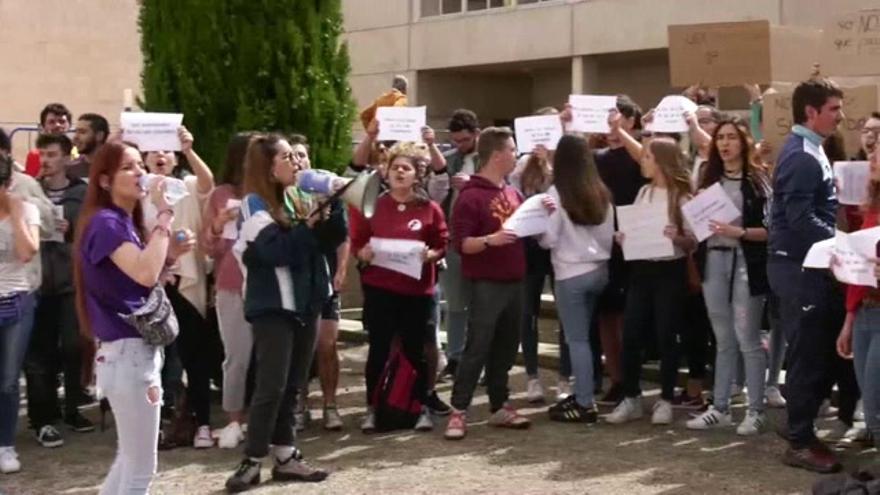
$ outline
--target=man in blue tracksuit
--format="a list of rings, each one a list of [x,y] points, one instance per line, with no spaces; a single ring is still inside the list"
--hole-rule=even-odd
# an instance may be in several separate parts
[[[842,119],[842,91],[830,80],[814,79],[797,85],[792,98],[792,109],[795,126],[782,147],[774,174],[769,243],[768,274],[772,289],[780,298],[782,317],[781,324],[788,343],[787,367],[788,435],[790,445],[783,459],[786,464],[818,472],[835,472],[841,467],[832,451],[815,437],[813,422],[831,384],[835,359],[835,340],[844,316],[843,290],[827,270],[803,269],[801,265],[808,250],[814,243],[833,237],[835,233],[837,202],[831,165],[822,148],[822,140],[833,133]]]

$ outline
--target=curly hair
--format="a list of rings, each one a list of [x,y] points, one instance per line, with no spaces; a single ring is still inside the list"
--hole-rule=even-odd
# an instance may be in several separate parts
[[[400,158],[408,160],[414,167],[416,171],[416,182],[414,187],[418,202],[425,202],[429,201],[426,185],[429,167],[429,164],[431,160],[429,148],[426,144],[417,142],[404,142],[402,141],[395,144],[389,151],[387,165],[383,179],[387,179],[388,174],[394,161]]]

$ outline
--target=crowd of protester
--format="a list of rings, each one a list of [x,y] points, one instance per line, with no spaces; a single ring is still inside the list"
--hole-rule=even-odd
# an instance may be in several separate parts
[[[259,485],[262,462],[271,462],[273,479],[317,482],[329,473],[305,462],[295,434],[310,425],[309,381],[318,376],[323,397],[323,428],[334,432],[347,426],[336,405],[340,296],[350,265],[358,270],[363,297],[363,325],[368,334],[364,434],[402,428],[429,431],[445,415],[445,439],[466,439],[469,410],[479,383],[487,386],[491,427],[522,429],[532,424],[510,401],[509,373],[521,348],[527,376],[526,401],[542,404],[549,394],[538,373],[538,325],[544,292],[552,292],[558,314],[559,364],[548,418],[566,423],[616,425],[641,419],[649,405],[651,424],[673,424],[676,409],[689,412],[681,427],[694,430],[729,429],[739,435],[758,435],[771,429],[766,408],[787,408],[785,464],[823,473],[841,469],[835,453],[815,436],[815,419],[837,411],[843,443],[880,445],[880,385],[874,372],[880,364],[880,293],[874,288],[840,284],[828,270],[801,267],[809,247],[844,231],[875,227],[880,213],[880,113],[866,117],[855,159],[871,161],[867,205],[838,206],[832,162],[847,159],[835,137],[845,93],[830,80],[815,77],[796,86],[792,98],[794,126],[774,161],[760,132],[761,90],[750,86],[753,118],[747,120],[718,110],[709,92],[687,91],[700,106],[685,115],[691,132],[665,135],[645,130],[654,117],[623,94],[609,115],[607,136],[567,132],[552,150],[542,146],[520,157],[510,128],[481,127],[474,111],[455,110],[447,125],[450,149],[442,153],[434,129],[424,128],[421,142],[381,142],[374,107],[362,115],[366,136],[355,148],[345,176],[379,175],[383,190],[369,212],[298,187],[303,171],[338,165],[311,163],[307,136],[244,131],[232,137],[217,177],[197,153],[197,138],[181,126],[179,151],[141,151],[92,112],[74,120],[65,105],[52,102],[40,114],[40,133],[23,166],[13,160],[8,135],[0,135],[0,471],[13,474],[22,468],[15,449],[21,376],[25,376],[28,426],[39,444],[50,449],[64,445],[63,427],[80,434],[96,429],[80,408],[100,399],[101,423],[112,413],[120,447],[100,493],[146,493],[157,468],[158,451],[175,447],[236,448],[244,442],[244,457],[225,485],[235,493]],[[616,208],[646,204],[666,215],[672,256],[627,262]],[[718,184],[742,215],[731,223],[711,222],[711,237],[699,243],[681,208],[703,191]],[[420,278],[376,264],[375,239],[422,242]],[[523,239],[503,224],[526,199],[538,195],[550,218],[543,233]],[[642,398],[641,381],[645,360],[659,360],[660,395],[649,403]],[[221,388],[225,426],[212,431],[211,380]],[[397,77],[383,104],[406,104],[406,80]],[[570,106],[535,111],[571,123]],[[453,382],[449,405],[434,390],[439,380]],[[146,309],[164,315],[161,325],[138,318]],[[679,362],[688,364],[687,386],[679,387]],[[735,418],[733,402],[745,394],[745,413]],[[171,181],[179,181],[187,193],[170,197]],[[786,372],[783,391],[779,379],[784,360]]]

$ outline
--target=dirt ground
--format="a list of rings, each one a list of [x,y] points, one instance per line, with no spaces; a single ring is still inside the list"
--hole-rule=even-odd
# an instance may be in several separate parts
[[[525,376],[521,368],[514,368],[512,379],[513,398],[535,422],[529,431],[501,431],[486,426],[487,396],[480,388],[471,414],[469,436],[459,443],[442,440],[443,420],[439,420],[433,433],[402,432],[365,436],[357,428],[364,410],[361,372],[365,355],[365,346],[343,349],[343,374],[339,400],[347,429],[336,434],[322,431],[317,420],[298,440],[309,461],[333,471],[327,481],[319,484],[282,485],[269,482],[269,465],[264,465],[262,486],[251,493],[264,494],[288,493],[401,494],[451,494],[478,493],[636,495],[663,494],[782,494],[806,492],[817,476],[783,466],[777,459],[785,446],[772,429],[761,436],[746,439],[735,435],[734,431],[690,432],[683,427],[688,414],[678,410],[672,427],[652,427],[647,420],[618,427],[602,424],[592,427],[550,422],[543,407],[529,407],[524,400]],[[64,432],[66,446],[52,450],[39,447],[29,432],[21,429],[17,443],[24,470],[15,475],[0,476],[0,494],[95,494],[115,455],[115,429],[101,433],[79,434]],[[159,471],[151,493],[188,495],[222,493],[225,480],[240,459],[240,451],[179,449],[160,453]],[[870,452],[844,454],[848,468],[865,461],[874,455]],[[554,373],[544,370],[543,380],[550,399],[555,381]],[[313,414],[319,420],[319,393],[312,392]],[[222,426],[223,418],[218,408],[214,416],[215,426]],[[450,388],[448,383],[438,388],[447,400]],[[654,387],[646,390],[650,402],[658,392]],[[781,411],[770,412],[775,423],[782,419]],[[96,408],[84,413],[97,420]],[[743,409],[737,409],[734,418],[741,418]]]

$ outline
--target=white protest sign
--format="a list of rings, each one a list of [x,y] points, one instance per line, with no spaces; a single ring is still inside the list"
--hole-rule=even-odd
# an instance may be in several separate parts
[[[237,220],[229,220],[224,225],[222,236],[223,239],[227,239],[234,240],[238,238]],[[232,208],[240,208],[242,201],[237,199],[229,198],[224,208],[228,210]]]
[[[422,255],[426,245],[423,241],[377,238],[370,238],[370,245],[374,253],[371,265],[379,266],[408,276],[417,280],[421,279],[424,263]]]
[[[177,113],[122,112],[120,116],[120,121],[123,139],[137,144],[141,152],[154,151],[181,151],[181,145],[178,135],[178,130],[182,124],[183,114]]]
[[[833,169],[837,183],[837,190],[838,200],[840,204],[849,205],[863,205],[868,201],[869,161],[840,161],[834,163]]]
[[[854,285],[877,287],[877,279],[874,273],[877,245],[880,240],[880,226],[848,234],[837,230],[835,237],[827,240],[815,243],[808,252],[803,264],[804,268],[831,268],[835,278],[841,282]]]
[[[647,203],[616,207],[619,229],[624,235],[622,248],[625,260],[653,259],[674,256],[674,247],[671,240],[662,233],[669,223],[667,211],[652,204]]]
[[[680,207],[683,215],[700,243],[711,236],[710,221],[729,223],[742,215],[722,188],[720,183],[716,183],[705,190]]]
[[[59,222],[64,220],[64,210],[63,205],[53,205],[53,211],[57,226]],[[52,233],[46,240],[48,242],[53,242],[64,243],[64,233],[56,229]]]
[[[646,129],[653,132],[674,133],[689,132],[689,126],[684,116],[685,112],[695,112],[697,108],[696,103],[686,97],[678,95],[665,96],[653,111],[653,120],[647,125]]]
[[[533,151],[537,145],[543,145],[549,150],[555,150],[558,142],[561,139],[563,132],[561,121],[558,115],[548,115],[544,116],[533,116],[516,118],[514,122],[517,146],[518,150],[522,153],[528,153]]]
[[[549,219],[549,212],[542,202],[549,195],[545,194],[539,194],[531,197],[524,201],[504,223],[503,227],[516,233],[518,237],[526,237],[544,233],[546,230]]]
[[[378,140],[383,141],[397,141],[420,142],[422,138],[422,130],[426,125],[426,106],[418,107],[378,107],[376,113],[376,118],[379,124],[379,129]]]
[[[608,118],[611,111],[616,108],[617,100],[617,96],[577,95],[570,95],[569,102],[572,108],[572,120],[570,129],[577,132],[609,134],[610,130],[608,123]]]

